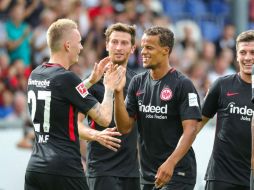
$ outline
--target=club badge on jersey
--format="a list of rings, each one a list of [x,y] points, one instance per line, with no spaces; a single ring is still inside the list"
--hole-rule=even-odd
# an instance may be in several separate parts
[[[84,83],[82,81],[77,87],[76,85],[76,89],[83,98],[84,98],[89,94],[87,88],[86,88]]]
[[[160,96],[161,100],[166,101],[170,101],[168,100],[172,99],[173,95],[172,90],[169,88],[163,88],[163,89],[160,94]]]

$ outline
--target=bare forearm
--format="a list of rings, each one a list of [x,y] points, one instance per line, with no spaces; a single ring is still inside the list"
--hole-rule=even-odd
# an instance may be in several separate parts
[[[198,134],[210,119],[210,118],[203,116],[202,117],[202,121],[198,122],[197,127],[197,134]]]
[[[121,92],[115,92],[115,98],[114,107],[115,113],[114,111],[115,117],[115,122],[117,126],[118,131],[121,133],[125,134],[130,132],[133,126],[131,119],[129,116],[125,106],[124,101],[123,91],[119,91]]]
[[[194,142],[196,135],[196,126],[186,126],[188,127],[179,140],[179,141],[176,148],[173,153],[169,156],[168,161],[173,162],[175,165],[181,160],[191,147],[193,142]]]
[[[98,131],[95,130],[87,127],[83,124],[78,123],[80,124],[78,124],[79,135],[80,139],[91,141],[95,141],[96,140],[96,136],[98,132]]]
[[[101,103],[94,104],[96,105],[87,112],[87,113],[95,122],[101,126],[106,127],[108,127],[112,119],[113,109],[113,90],[110,90],[106,88],[105,90],[103,102],[100,104]]]

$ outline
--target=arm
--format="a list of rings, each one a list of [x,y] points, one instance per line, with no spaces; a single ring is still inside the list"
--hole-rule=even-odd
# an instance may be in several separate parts
[[[112,119],[113,111],[113,93],[114,91],[118,86],[120,82],[125,75],[125,71],[126,71],[124,67],[115,65],[114,66],[111,64],[108,69],[104,76],[104,80],[103,82],[105,87],[105,91],[103,100],[101,104],[100,103],[94,104],[96,105],[87,112],[87,113],[95,122],[101,126],[106,127],[109,125]]]
[[[195,139],[197,133],[197,129],[198,121],[196,120],[184,120],[183,122],[182,120],[183,129],[183,133],[181,137],[178,142],[177,146],[173,152],[168,158],[159,168],[155,177],[156,179],[155,184],[156,188],[164,186],[171,178],[173,174],[176,164],[181,160],[191,147],[192,144]]]
[[[119,91],[115,91],[115,99],[114,103],[115,117],[115,121],[117,128],[120,133],[125,134],[131,132],[132,129],[134,125],[134,118],[130,117],[127,111],[124,103],[124,99],[123,90]]]
[[[28,26],[25,30],[24,34],[18,39],[14,41],[10,40],[7,40],[7,44],[5,45],[7,45],[7,49],[10,51],[12,51],[22,44],[22,43],[27,37],[30,33],[30,29]]]
[[[80,138],[84,140],[92,141],[96,141],[102,145],[114,151],[117,151],[120,146],[121,140],[115,137],[122,135],[120,133],[116,131],[116,128],[108,128],[102,131],[98,131],[85,126],[83,123],[83,121],[85,117],[86,116],[81,113],[79,113],[78,116],[78,129]]]
[[[206,126],[206,123],[211,119],[202,115],[202,121],[198,122],[197,129],[197,135],[204,126],[205,124]]]

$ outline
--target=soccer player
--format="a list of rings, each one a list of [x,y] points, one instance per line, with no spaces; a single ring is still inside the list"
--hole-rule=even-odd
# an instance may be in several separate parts
[[[82,81],[72,72],[67,70],[71,65],[77,63],[80,51],[82,50],[81,37],[76,23],[68,19],[59,19],[50,26],[47,32],[47,40],[51,53],[48,63],[44,63],[36,68],[31,74],[28,81],[28,105],[35,132],[35,143],[32,154],[27,167],[25,179],[25,190],[54,190],[58,189],[65,190],[87,190],[86,181],[81,162],[81,158],[79,146],[79,138],[77,124],[77,115],[78,111],[88,115],[98,123],[103,126],[108,126],[112,119],[113,103],[113,93],[118,84],[125,72],[125,68],[121,67],[110,66],[104,77],[105,93],[103,101],[101,104],[93,97],[89,94],[86,88],[99,80],[102,75],[105,66],[110,60],[106,58],[96,65],[91,77],[86,81]]]
[[[130,83],[126,99],[126,108],[124,102],[123,92],[120,87],[115,90],[115,119],[119,132],[126,134],[131,132],[134,127],[134,121],[137,120],[140,140],[141,176],[141,185],[143,190],[150,190],[154,188],[160,188],[164,190],[179,189],[190,190],[194,188],[196,180],[196,164],[194,152],[191,146],[196,136],[196,129],[198,121],[201,120],[201,116],[198,93],[190,80],[178,71],[171,67],[169,61],[169,57],[173,47],[174,41],[174,35],[168,28],[160,27],[152,27],[144,31],[141,41],[141,53],[143,62],[143,66],[149,70],[143,73],[134,76]],[[124,85],[125,80],[123,78],[119,87]]]
[[[210,88],[204,102],[202,109],[202,120],[198,127],[198,132],[217,112],[217,120],[214,144],[212,152],[205,177],[206,183],[205,190],[250,190],[250,184],[251,152],[251,122],[254,106],[251,102],[251,78],[252,66],[254,63],[254,30],[242,32],[237,38],[236,43],[237,60],[240,69],[239,73],[219,78]]]
[[[118,150],[114,149],[110,150],[102,146],[97,142],[89,141],[87,147],[87,165],[86,170],[89,188],[91,190],[99,190],[103,189],[118,190],[139,190],[140,188],[137,151],[137,130],[134,130],[130,133],[119,137],[121,140],[121,146]],[[121,23],[117,23],[109,26],[105,32],[106,38],[106,49],[113,64],[117,65],[121,65],[126,68],[128,63],[129,56],[135,51],[135,35],[136,31],[134,26]],[[103,95],[105,92],[105,86],[101,78],[101,80],[90,88],[89,92],[101,102],[103,99]],[[97,130],[100,131],[106,129],[89,116],[90,130],[93,131]],[[126,94],[131,78],[136,74],[127,68],[126,73],[127,81],[124,88],[124,95]],[[84,117],[79,113],[79,129],[80,131],[85,129],[82,123]],[[111,129],[115,127],[115,123],[113,121],[107,127]]]

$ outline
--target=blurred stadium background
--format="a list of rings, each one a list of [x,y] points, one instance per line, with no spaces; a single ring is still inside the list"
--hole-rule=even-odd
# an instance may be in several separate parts
[[[71,69],[83,79],[89,74],[94,63],[106,55],[104,30],[110,23],[121,22],[137,25],[137,49],[130,59],[128,66],[137,72],[143,72],[142,62],[140,55],[140,39],[144,30],[153,25],[158,25],[169,27],[174,32],[176,40],[173,52],[170,58],[170,64],[174,67],[187,75],[194,83],[202,101],[208,88],[218,77],[237,72],[239,67],[235,60],[235,37],[242,31],[254,28],[254,0],[0,0],[0,149],[1,153],[0,160],[0,190],[19,190],[23,188],[25,170],[31,151],[33,134],[26,107],[26,89],[27,79],[31,71],[49,57],[49,51],[46,44],[46,30],[51,23],[58,18],[67,17],[78,22],[84,48],[80,56],[79,64],[74,65]],[[214,134],[214,123],[212,122],[201,132],[194,144],[197,159],[198,171],[196,190],[204,189],[204,175],[213,144]]]

